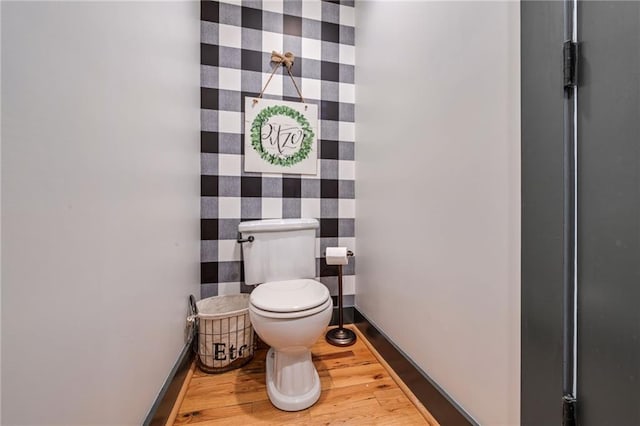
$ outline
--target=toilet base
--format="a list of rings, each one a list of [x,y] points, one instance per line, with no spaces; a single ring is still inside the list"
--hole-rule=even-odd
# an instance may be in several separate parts
[[[309,350],[292,353],[281,353],[278,362],[286,365],[280,365],[279,378],[275,374],[276,354],[274,349],[270,347],[266,359],[266,384],[268,397],[274,406],[284,411],[300,411],[312,406],[320,397],[321,389],[319,376],[311,360],[311,355]],[[289,395],[278,389],[278,380],[282,387],[287,387]],[[299,395],[296,388],[304,390]]]

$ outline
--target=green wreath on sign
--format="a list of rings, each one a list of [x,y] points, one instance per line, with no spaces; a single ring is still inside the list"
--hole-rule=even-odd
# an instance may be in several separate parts
[[[278,165],[288,167],[292,166],[307,158],[311,151],[314,134],[310,124],[303,114],[290,107],[282,105],[275,105],[263,109],[254,119],[251,126],[251,145],[260,156],[264,160],[273,165]],[[261,135],[263,126],[268,122],[270,118],[277,115],[281,115],[289,117],[295,120],[301,127],[304,134],[300,149],[290,156],[281,156],[267,152],[262,144]]]

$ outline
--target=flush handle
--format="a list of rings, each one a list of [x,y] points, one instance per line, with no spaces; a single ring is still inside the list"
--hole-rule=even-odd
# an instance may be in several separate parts
[[[248,242],[250,243],[254,241],[254,236],[248,236],[248,238],[244,239],[243,240],[240,236],[237,240],[238,243],[244,243]]]

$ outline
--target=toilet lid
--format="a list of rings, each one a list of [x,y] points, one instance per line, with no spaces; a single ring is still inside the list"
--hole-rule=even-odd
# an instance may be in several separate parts
[[[257,286],[252,292],[250,296],[250,303],[260,309],[273,312],[292,312],[310,309],[318,306],[324,303],[330,296],[327,287],[317,281],[310,279],[297,279],[299,280],[277,281],[264,283]]]

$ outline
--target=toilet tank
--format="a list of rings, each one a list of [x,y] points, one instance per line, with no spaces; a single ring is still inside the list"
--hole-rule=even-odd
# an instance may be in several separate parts
[[[304,278],[314,278],[316,274],[315,243],[316,230],[319,226],[317,219],[270,219],[264,220],[241,222],[238,227],[243,239],[254,238],[252,242],[242,242],[245,284],[252,285],[266,282]]]

